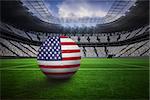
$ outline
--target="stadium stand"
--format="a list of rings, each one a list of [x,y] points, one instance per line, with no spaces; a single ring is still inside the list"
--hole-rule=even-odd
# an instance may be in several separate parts
[[[26,57],[36,57],[37,51],[39,47],[38,45],[38,47],[36,46],[31,47],[30,45],[25,44],[14,41],[4,39],[0,38],[1,40],[1,45],[2,49],[1,47],[1,52],[0,56],[11,56]],[[32,48],[37,48],[35,49]]]
[[[7,24],[1,23],[2,27],[3,25],[3,30],[7,30],[5,31],[9,30],[9,32],[13,33],[22,37],[26,38],[30,39],[29,38],[25,32],[16,28],[15,28],[12,26]]]
[[[120,46],[106,47],[107,50],[106,51],[104,47],[85,47],[85,51],[83,47],[81,47],[81,53],[82,57],[106,57],[109,55],[107,54],[112,54],[116,56],[114,57],[121,57],[138,56],[149,56],[149,41],[147,40],[145,41],[143,41],[139,43],[129,44],[131,45]],[[1,52],[0,56],[10,56],[27,57],[36,57],[36,56],[39,46],[30,45],[9,40],[3,39],[1,37]]]
[[[98,41],[96,36],[90,36],[89,39],[90,37],[90,42],[93,43],[97,43]]]
[[[127,46],[120,46],[118,47],[107,47],[108,51],[108,54],[112,54],[116,56],[116,58],[119,54],[119,52],[120,52]]]
[[[3,56],[8,57],[6,56],[10,57],[19,56],[13,52],[14,51],[9,50],[9,48],[2,44],[0,44],[0,56],[1,56],[5,57]]]
[[[137,36],[144,33],[146,31],[150,28],[148,25],[144,27],[143,27],[140,32],[139,32],[135,35]]]
[[[81,36],[83,37],[80,37],[80,42],[88,43],[89,41],[86,39],[89,37],[85,36]]]
[[[133,38],[141,34],[143,34],[149,30],[149,26],[148,25],[144,27],[139,28],[135,30],[127,32],[117,32],[113,34],[114,33],[107,34],[103,33],[97,34],[78,34],[75,36],[72,35],[74,34],[62,34],[50,33],[34,32],[26,32],[22,30],[14,28],[13,26],[3,23],[1,23],[1,30],[3,30],[7,32],[10,32],[21,37],[26,38],[33,41],[37,41],[41,42],[45,41],[48,36],[55,36],[66,35],[71,37],[74,41],[84,43],[95,43],[102,42],[100,43],[115,42],[122,41]]]
[[[80,47],[81,53],[81,57],[85,57],[86,55],[84,51],[84,48],[82,47]]]
[[[28,57],[28,56],[23,50],[19,50],[21,49],[19,48],[11,42],[3,39],[0,39],[3,41],[3,45],[4,45],[9,49],[7,50],[14,51],[14,54],[18,55],[16,56],[24,57]]]
[[[76,42],[80,44],[81,43],[85,44],[88,43],[94,43],[92,44],[101,43],[110,43],[122,41],[126,41],[126,40],[134,38],[149,31],[149,27],[148,25],[144,27],[139,28],[132,31],[125,31],[112,33],[90,34],[75,34],[77,35],[71,34],[48,33],[38,32],[26,32],[22,30],[16,28],[12,26],[5,23],[1,23],[1,30],[5,32],[14,34],[20,37],[22,37],[31,41],[40,42],[42,42],[46,40],[48,36],[55,36],[66,35],[73,39]],[[106,57],[111,54],[111,55],[115,55],[115,57],[119,57],[138,56],[148,56],[149,54],[149,49],[148,40],[137,43],[119,46],[106,46],[98,47],[94,46],[90,47],[88,46],[82,47],[82,44],[81,47],[81,51],[82,57]],[[32,44],[28,44],[20,42],[16,42],[13,40],[1,38],[1,52],[0,56],[9,56],[28,57],[36,57],[39,46],[34,45]]]
[[[40,41],[42,39],[38,39],[38,35],[30,32],[26,32],[30,38],[31,40],[36,41]]]
[[[129,45],[128,45],[122,50],[118,53],[118,57],[122,57],[135,56],[144,56],[142,54],[145,52],[146,54],[145,50],[146,51],[150,50],[148,48],[149,48],[148,41],[149,40],[145,41],[142,41],[142,42]],[[144,55],[149,56],[148,51],[147,54]],[[145,48],[146,46],[147,48]]]
[[[78,37],[76,36],[71,36],[72,39],[76,42],[78,42]]]
[[[134,30],[131,32],[130,31],[130,35],[125,39],[129,39],[135,36],[141,29],[142,28],[138,28],[140,29]]]
[[[101,36],[97,37],[100,39],[100,42],[108,42],[107,37],[108,36]]]
[[[127,39],[128,34],[129,35],[128,31],[127,33],[121,34],[120,39],[117,41],[122,41]]]
[[[86,57],[97,57],[97,56],[93,47],[88,47],[84,48],[86,49]]]
[[[97,53],[98,53],[98,57],[106,57],[106,54],[104,50],[104,47],[96,47]]]
[[[110,42],[115,42],[119,40],[117,40],[119,36],[120,35],[115,35],[113,36],[109,36],[110,40]]]

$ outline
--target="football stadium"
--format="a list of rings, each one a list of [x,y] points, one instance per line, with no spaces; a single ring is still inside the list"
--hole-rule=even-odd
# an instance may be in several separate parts
[[[0,92],[1,100],[149,100],[149,52],[150,48],[149,43],[149,34],[150,30],[149,19],[149,0],[0,0],[1,13],[0,22]],[[61,66],[65,61],[73,61],[77,69],[73,69],[71,65]],[[70,75],[71,77],[58,79],[46,77],[49,75],[57,76]],[[57,66],[52,66],[48,71],[49,66],[42,66],[38,64],[53,64],[58,61]],[[55,49],[42,49],[45,45],[60,45],[51,47]],[[46,68],[48,72],[43,74],[41,67]],[[70,67],[75,72],[64,72]],[[79,50],[74,50],[75,46],[79,46]],[[46,50],[44,55],[40,50]],[[59,42],[66,38],[66,42]],[[41,58],[47,61],[40,62]],[[77,51],[78,57],[74,57]],[[58,53],[58,57],[52,54]],[[70,58],[61,58],[65,56]],[[64,49],[64,45],[66,45],[65,51]],[[69,47],[68,45],[74,45]],[[62,71],[61,68],[65,68]],[[68,42],[73,41],[75,42]]]

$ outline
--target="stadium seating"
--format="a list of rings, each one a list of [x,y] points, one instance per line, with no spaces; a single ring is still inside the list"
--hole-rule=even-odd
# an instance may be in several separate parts
[[[98,53],[98,57],[106,57],[106,53],[104,49],[104,47],[96,47],[97,53]]]
[[[120,46],[116,47],[107,47],[108,51],[108,55],[109,54],[115,55],[115,57],[118,57],[119,53],[120,51],[121,53],[121,49],[122,50],[127,46]]]
[[[40,41],[40,37],[39,39],[37,36],[38,35],[30,32],[26,32],[30,38],[31,40],[36,41]]]
[[[146,27],[143,27],[141,31],[135,35],[137,36],[144,33],[144,32],[148,30],[149,26],[144,26]]]
[[[90,37],[90,42],[93,43],[97,43],[98,41],[96,36],[90,36],[89,39]]]
[[[22,37],[26,38],[30,39],[29,38],[25,32],[16,28],[13,27],[13,26],[6,24],[5,25],[6,28],[7,26],[6,30],[7,28],[10,29],[11,32]]]
[[[86,43],[90,42],[86,39],[89,37],[85,36],[81,36],[83,37],[80,37],[80,42]]]
[[[66,35],[72,38],[74,41],[84,43],[96,43],[100,42],[102,43],[113,42],[122,41],[132,38],[141,34],[143,34],[147,31],[149,30],[149,26],[148,25],[144,27],[139,28],[132,31],[127,32],[126,30],[126,32],[122,31],[123,32],[117,32],[108,34],[104,33],[94,34],[76,34],[76,36],[73,35],[75,34],[65,34],[61,33],[63,34],[50,33],[34,32],[26,32],[22,30],[15,28],[12,26],[5,23],[1,23],[1,27],[0,28],[5,31],[10,32],[19,36],[22,37],[29,39],[33,41],[37,41],[42,42],[46,40],[48,36],[55,36]]]
[[[129,39],[135,36],[141,29],[142,28],[138,28],[140,29],[134,30],[131,32],[130,31],[130,35],[126,38]]]
[[[117,41],[122,41],[127,39],[127,36],[129,36],[129,33],[127,32],[123,34],[122,33],[119,40]]]
[[[38,49],[32,49],[34,48],[29,45],[21,43],[14,41],[4,39],[0,38],[1,40],[1,50],[0,54],[1,52],[0,56],[11,56],[26,57],[36,57],[37,53],[37,51]],[[37,48],[37,46],[33,46],[36,47]]]
[[[11,56],[18,56],[12,52],[5,47],[1,44],[0,45],[0,56],[4,56],[8,57],[6,56],[11,57],[9,56],[13,57]]]
[[[0,25],[0,29],[7,32],[11,32],[10,28],[7,27],[6,24],[5,24],[1,22]]]
[[[71,36],[72,39],[76,42],[78,42],[78,37],[76,36]]]
[[[104,43],[108,42],[107,37],[108,36],[100,36],[98,38],[101,40],[99,41],[103,43],[106,42]]]
[[[62,33],[63,34],[56,33],[58,34],[52,33],[33,32],[27,32],[23,31],[5,23],[0,23],[0,29],[6,32],[11,33],[30,40],[33,41],[38,42],[42,42],[46,40],[48,36],[55,36],[66,35],[73,39],[75,42],[82,43],[100,43],[117,42],[122,41],[133,38],[137,36],[146,33],[144,32],[149,32],[149,26],[141,27],[142,28],[133,29],[133,31],[125,31],[112,33],[106,34],[107,33],[85,34],[75,34],[77,35],[71,34],[67,34],[69,35]],[[114,56],[117,57],[138,56],[148,56],[149,54],[149,44],[148,46],[149,41],[148,40],[128,45],[119,46],[115,46],[111,47],[112,46],[102,47],[80,47],[81,49],[81,53],[82,57],[106,57],[110,54],[116,55]],[[1,39],[0,43],[1,41],[0,48],[1,46],[0,56],[9,56],[28,57],[36,57],[39,46],[32,45],[14,41],[5,39],[4,38],[0,38]]]
[[[143,54],[147,55],[148,57],[148,52],[145,52],[149,50],[148,41],[142,41],[142,42],[129,45],[126,46],[126,48],[119,52],[118,55],[119,57],[123,57],[134,56],[143,56]]]
[[[85,57],[84,48],[82,47],[80,47],[81,55],[81,57]]]
[[[97,56],[93,47],[88,47],[84,48],[86,49],[86,57],[97,57]]]
[[[143,41],[145,42],[137,43],[137,47],[135,47],[136,49],[135,50],[131,52],[130,56],[148,56],[149,54],[149,41]]]
[[[81,56],[84,57],[106,57],[110,54],[116,55],[114,56],[117,57],[121,57],[138,56],[149,56],[149,40],[145,40],[147,41],[143,41],[138,43],[130,44],[131,45],[120,46],[106,47],[107,50],[106,51],[104,47],[84,47],[86,48],[80,47],[81,51]],[[0,44],[1,49],[0,56],[11,56],[28,57],[36,57],[38,49],[39,49],[39,46],[30,45],[14,41],[10,40],[5,40],[7,39],[0,38],[2,40],[0,41],[1,45]]]
[[[112,36],[109,36],[110,40],[110,42],[117,42],[117,40],[119,36],[120,35],[116,35]]]

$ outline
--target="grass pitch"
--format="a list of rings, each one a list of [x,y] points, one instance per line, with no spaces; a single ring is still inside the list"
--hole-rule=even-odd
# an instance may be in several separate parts
[[[35,59],[0,59],[1,65],[0,71],[1,73],[1,99],[3,100],[7,99],[8,100],[33,100],[31,99],[40,100],[77,100],[134,100],[149,100],[149,62],[148,58],[115,58],[111,59],[101,58],[83,58],[81,62],[80,70],[71,78],[67,80],[53,80],[47,79],[39,69]]]

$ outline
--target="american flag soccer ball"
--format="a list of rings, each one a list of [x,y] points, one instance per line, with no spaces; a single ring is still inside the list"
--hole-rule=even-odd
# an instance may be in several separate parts
[[[68,78],[72,76],[78,70],[80,66],[80,61],[81,57],[80,50],[79,46],[71,39],[66,36],[57,36],[53,37],[48,37],[48,39],[44,42],[43,42],[38,51],[37,60],[40,68],[43,73],[49,78],[58,78],[56,79]]]

